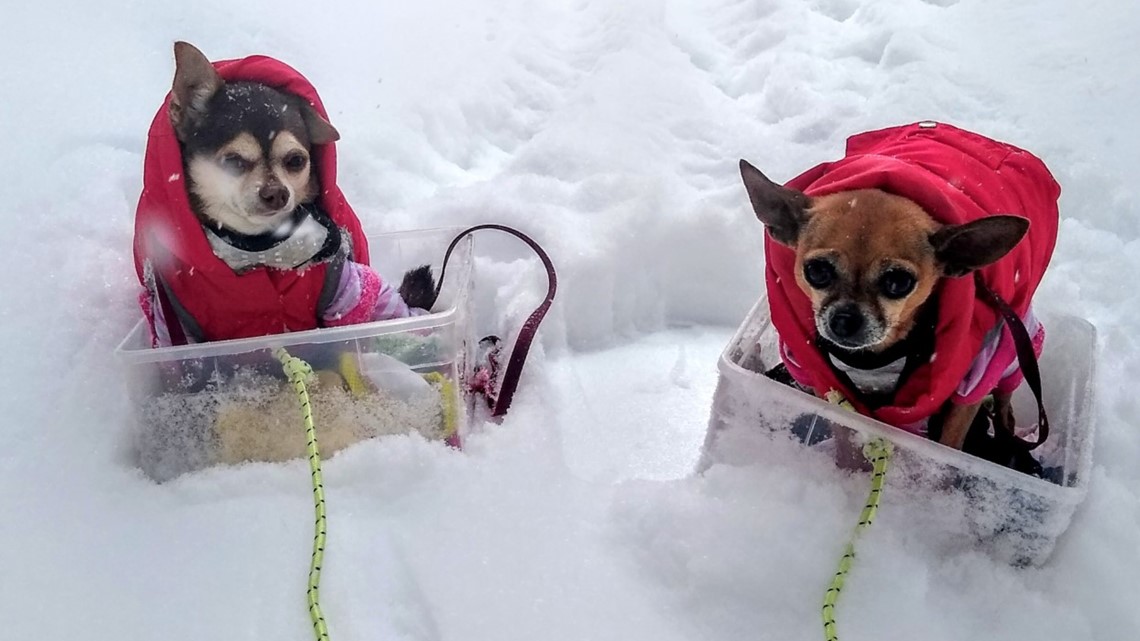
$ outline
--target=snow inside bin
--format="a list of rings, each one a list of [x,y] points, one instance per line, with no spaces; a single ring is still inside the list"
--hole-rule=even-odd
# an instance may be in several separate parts
[[[278,461],[303,456],[306,444],[296,394],[289,388],[273,351],[280,346],[309,363],[318,375],[310,391],[323,456],[363,439],[386,434],[414,432],[458,444],[467,430],[462,393],[470,346],[467,336],[473,261],[470,235],[455,248],[434,313],[417,317],[261,337],[152,349],[145,321],[138,322],[115,352],[125,371],[140,467],[154,480],[161,481],[218,463],[238,463],[249,460]],[[430,263],[437,278],[446,247],[462,229],[438,229],[369,236],[372,266],[386,278],[397,283],[407,269]]]
[[[1070,315],[1041,314],[1048,333],[1040,361],[1045,401],[1052,429],[1048,442],[1033,452],[1045,468],[1044,478],[1033,477],[964,453],[844,409],[767,378],[763,373],[779,363],[775,331],[770,322],[767,299],[760,299],[719,359],[719,377],[701,464],[702,469],[714,464],[795,466],[778,442],[800,443],[810,451],[833,458],[834,435],[842,430],[856,443],[880,436],[895,444],[883,497],[884,507],[896,502],[908,509],[933,505],[920,520],[939,523],[956,532],[946,533],[946,541],[985,549],[997,558],[1016,564],[1039,564],[1047,558],[1085,496],[1090,473],[1093,429],[1095,330],[1087,321]],[[1019,422],[1036,419],[1036,405],[1024,384],[1014,394],[1014,410]]]

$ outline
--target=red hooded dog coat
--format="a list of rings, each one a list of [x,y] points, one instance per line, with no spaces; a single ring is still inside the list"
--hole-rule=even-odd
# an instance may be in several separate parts
[[[1030,303],[1051,256],[1057,238],[1059,186],[1040,159],[1023,150],[945,124],[927,122],[859,134],[849,138],[844,158],[816,166],[786,184],[813,197],[849,190],[875,188],[913,200],[941,224],[960,224],[990,215],[1009,214],[1027,218],[1031,222],[1026,237],[1005,257],[979,271],[983,281],[1023,319],[1030,314]],[[889,424],[917,431],[949,398],[957,402],[974,402],[975,393],[966,398],[957,389],[987,341],[999,327],[1004,341],[1010,338],[998,312],[980,299],[973,276],[943,278],[933,296],[939,297],[933,362],[921,365],[904,383],[888,406],[869,411],[864,407],[857,408]],[[822,395],[834,388],[850,399],[858,398],[842,383],[814,342],[817,335],[811,303],[794,279],[795,251],[766,237],[766,282],[772,321],[780,337],[784,361],[795,380]],[[1012,350],[1007,350],[1007,361],[997,364],[998,376],[1013,360]],[[1003,388],[1020,381],[1018,372],[1001,380]],[[1034,343],[1039,353],[1043,333],[1038,331]],[[994,388],[978,390],[983,395]]]
[[[167,324],[179,324],[194,342],[257,336],[317,328],[322,308],[336,288],[336,275],[327,273],[331,262],[319,262],[303,269],[285,270],[262,266],[238,274],[214,254],[189,203],[180,147],[168,115],[169,93],[151,124],[146,151],[142,191],[136,213],[134,245],[135,268],[142,285],[155,287],[178,308],[163,311],[164,316],[174,313],[178,320],[166,318]],[[351,261],[368,265],[368,245],[357,218],[337,185],[335,146],[331,143],[312,148],[322,190],[317,202],[341,231],[343,240],[351,239]],[[242,59],[218,62],[213,65],[224,80],[258,82],[305,99],[327,120],[326,112],[314,87],[298,72],[282,62],[263,56],[253,56]],[[154,327],[154,309],[148,314]]]

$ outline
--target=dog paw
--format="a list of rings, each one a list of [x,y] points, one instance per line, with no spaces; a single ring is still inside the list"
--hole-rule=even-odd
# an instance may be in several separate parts
[[[405,273],[398,291],[405,302],[410,308],[418,308],[430,311],[436,302],[436,283],[430,265],[425,265],[412,269]]]

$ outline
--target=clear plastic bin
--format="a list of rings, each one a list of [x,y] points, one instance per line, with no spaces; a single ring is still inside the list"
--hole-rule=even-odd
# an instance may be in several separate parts
[[[306,444],[298,403],[273,352],[280,346],[309,363],[318,375],[310,390],[322,454],[327,455],[360,440],[386,434],[417,432],[458,445],[467,429],[463,390],[472,347],[468,334],[473,265],[472,238],[468,236],[455,248],[434,313],[418,317],[261,337],[152,349],[145,321],[138,322],[115,352],[124,369],[133,416],[140,468],[155,481],[164,481],[184,473],[220,463],[287,460],[304,454]],[[406,270],[429,263],[438,279],[446,247],[462,228],[383,234],[369,237],[372,264],[384,277],[397,283]]]
[[[923,535],[931,544],[985,549],[997,558],[1016,564],[1039,564],[1047,558],[1085,496],[1090,473],[1093,432],[1096,332],[1088,321],[1069,315],[1041,315],[1048,334],[1041,360],[1044,398],[1052,429],[1049,441],[1033,452],[1045,468],[1044,478],[1033,477],[967,454],[841,408],[767,378],[763,373],[779,363],[775,331],[770,322],[767,299],[761,298],[719,359],[719,374],[701,465],[703,469],[715,463],[742,465],[805,465],[798,457],[787,457],[785,442],[798,443],[822,456],[835,460],[836,433],[857,443],[879,436],[895,444],[883,496],[885,507],[898,498],[909,507],[926,506],[903,520],[927,524]],[[1019,421],[1036,420],[1036,406],[1025,384],[1014,393],[1014,411]],[[941,541],[931,530],[944,530]]]

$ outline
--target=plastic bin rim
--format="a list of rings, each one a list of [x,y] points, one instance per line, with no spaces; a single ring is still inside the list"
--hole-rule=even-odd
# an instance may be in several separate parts
[[[754,380],[761,386],[775,386],[785,393],[797,395],[814,408],[817,414],[825,418],[860,432],[889,440],[896,445],[957,469],[966,469],[961,457],[969,456],[943,445],[869,417],[846,410],[813,396],[769,380],[760,373],[749,370],[732,361],[729,354],[739,342],[746,327],[750,325],[759,309],[767,301],[761,297],[719,358],[718,367],[721,376]],[[1043,494],[1062,495],[1065,499],[1079,502],[1088,491],[1088,469],[1078,469],[1077,481],[1074,485],[1064,486],[1021,473],[981,458],[971,456],[967,465],[980,465],[988,475]],[[1095,327],[1085,319],[1070,314],[1058,313],[1059,317],[1079,321],[1095,332]]]
[[[144,331],[145,320],[139,319],[115,350],[115,357],[126,364],[138,364],[243,353],[264,349],[273,349],[301,344],[320,344],[380,336],[397,333],[405,333],[449,325],[458,313],[456,307],[440,312],[407,319],[379,321],[335,328],[323,328],[280,334],[159,348],[145,347],[134,348],[127,346],[140,330]]]
[[[144,331],[145,319],[138,320],[119,343],[114,352],[116,359],[126,364],[138,364],[243,353],[264,349],[273,349],[301,344],[320,344],[435,328],[453,323],[460,310],[457,304],[447,309],[416,317],[371,322],[336,328],[318,328],[297,332],[167,347],[143,347],[133,348],[128,345],[140,331]],[[428,228],[366,235],[371,240],[386,237],[404,237],[421,236],[446,232],[457,235],[465,229],[459,226]],[[472,236],[468,233],[466,242],[470,243]]]

